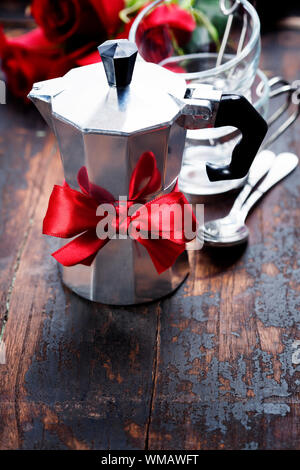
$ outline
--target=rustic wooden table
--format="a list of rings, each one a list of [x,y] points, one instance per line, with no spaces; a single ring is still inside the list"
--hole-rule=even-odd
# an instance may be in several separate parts
[[[52,136],[35,110],[10,101],[0,108],[0,195],[1,199],[0,262],[1,327],[2,331],[0,378],[0,449],[300,449],[300,373],[300,259],[299,255],[300,219],[300,168],[269,193],[248,219],[251,235],[248,247],[215,252],[207,250],[190,253],[191,275],[174,295],[159,302],[137,307],[115,308],[91,303],[78,297],[61,284],[57,265],[50,255],[54,242],[41,235],[42,221],[53,184],[62,182],[62,169]],[[299,77],[300,31],[283,29],[264,36],[262,66],[270,76],[280,74],[291,81]],[[276,152],[287,150],[300,154],[300,121],[273,146]],[[213,214],[213,205],[207,205],[206,214]],[[221,205],[223,211],[230,201]]]

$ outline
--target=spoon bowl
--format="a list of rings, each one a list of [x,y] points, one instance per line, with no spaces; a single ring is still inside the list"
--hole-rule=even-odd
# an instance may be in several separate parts
[[[249,232],[248,228],[243,221],[233,215],[224,218],[210,221],[205,224],[205,226],[200,228],[198,232],[198,236],[208,245],[215,246],[215,245],[222,246],[231,246],[245,242],[248,238]]]

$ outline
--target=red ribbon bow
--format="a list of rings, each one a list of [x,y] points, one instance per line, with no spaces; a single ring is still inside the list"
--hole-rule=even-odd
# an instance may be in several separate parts
[[[48,208],[43,224],[43,233],[54,237],[67,238],[77,237],[52,254],[55,259],[64,266],[71,266],[79,264],[90,265],[101,248],[109,241],[109,237],[102,239],[98,238],[96,231],[97,225],[105,216],[96,216],[97,206],[104,203],[113,205],[116,211],[115,228],[117,233],[126,232],[131,226],[131,237],[146,248],[158,273],[161,273],[173,265],[178,256],[185,250],[185,244],[193,239],[194,235],[189,239],[185,236],[184,226],[184,220],[187,215],[192,224],[192,229],[194,233],[197,222],[190,205],[184,195],[175,188],[173,191],[146,203],[132,214],[128,216],[128,208],[138,202],[143,202],[146,196],[158,191],[161,185],[161,177],[156,165],[156,160],[152,152],[145,152],[140,158],[136,167],[132,174],[129,187],[129,200],[121,207],[111,194],[103,188],[90,183],[86,168],[82,167],[78,173],[78,182],[82,193],[73,189],[66,183],[61,186],[55,185],[50,196]],[[156,239],[144,237],[150,233],[150,228],[158,233]],[[168,216],[168,231],[166,235],[164,228]],[[173,218],[170,224],[170,205],[173,211]]]

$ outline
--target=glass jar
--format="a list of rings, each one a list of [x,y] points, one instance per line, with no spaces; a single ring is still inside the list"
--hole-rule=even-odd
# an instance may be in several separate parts
[[[251,87],[256,77],[261,50],[260,39],[260,22],[255,9],[247,0],[241,0],[225,4],[234,8],[232,16],[227,14],[231,10],[224,9],[225,2],[197,0],[191,1],[186,8],[187,2],[173,2],[169,0],[156,0],[142,10],[132,25],[129,36],[130,40],[136,42],[140,55],[144,60],[153,62],[183,75],[187,83],[203,83],[210,84],[226,93],[242,94],[253,101],[252,91]],[[188,193],[205,195],[223,193],[243,185],[246,179],[213,183],[209,182],[205,170],[205,161],[221,165],[230,162],[232,151],[240,136],[233,127],[225,127],[201,130],[188,131],[183,165],[179,180],[180,188]],[[266,80],[260,71],[257,79]]]

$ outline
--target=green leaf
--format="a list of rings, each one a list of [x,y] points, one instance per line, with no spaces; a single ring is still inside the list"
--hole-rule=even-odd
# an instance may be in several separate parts
[[[220,8],[219,4],[219,0],[194,0],[194,8],[202,11],[206,15],[209,20],[214,26],[218,32],[218,36],[219,38],[223,36],[226,26],[227,20],[227,16],[223,14]]]
[[[147,3],[148,3],[147,0],[125,0],[125,8],[119,12],[119,16],[121,20],[125,23],[129,23],[130,19],[130,15],[137,12],[142,7]]]
[[[193,9],[192,11],[194,16],[197,23],[197,24],[202,25],[206,28],[209,34],[215,43],[216,45],[217,50],[219,49],[220,45],[218,30],[216,28],[206,15],[201,11],[197,9]]]

